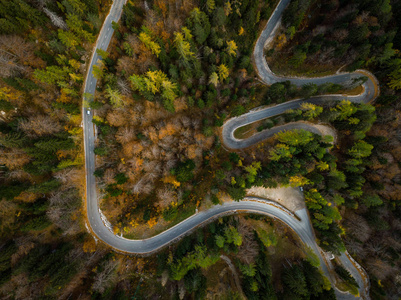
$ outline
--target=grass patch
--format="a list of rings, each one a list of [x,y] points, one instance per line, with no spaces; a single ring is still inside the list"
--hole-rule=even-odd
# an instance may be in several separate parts
[[[255,123],[251,123],[251,124],[246,125],[239,128],[234,131],[234,137],[238,139],[244,139],[252,135],[251,133]]]
[[[337,281],[335,285],[340,291],[344,292],[348,292],[355,296],[359,296],[359,292],[357,288],[353,287],[342,281]]]
[[[353,95],[357,95],[361,94],[364,90],[363,86],[361,85],[359,86],[358,86],[352,89],[347,89],[341,90],[337,93],[340,94],[344,94],[352,96]]]
[[[192,204],[184,208],[180,208],[176,218],[171,221],[162,228],[158,228],[157,230],[153,230],[151,234],[145,237],[148,238],[155,236],[160,233],[172,227],[186,219],[195,214],[195,204]],[[129,239],[143,239],[143,233],[141,230],[137,230],[133,229],[133,231],[128,233],[123,233],[123,237]],[[161,221],[163,219],[161,215],[160,217]]]
[[[178,213],[177,217],[168,224],[168,228],[172,227],[196,213],[195,212],[196,207],[194,203],[193,205],[187,206],[189,207],[181,208],[178,212]]]
[[[339,67],[330,65],[318,65],[305,63],[300,66],[296,68],[288,63],[290,57],[284,53],[280,52],[275,52],[272,56],[267,58],[267,62],[273,73],[279,74],[283,76],[313,77],[318,77],[331,75],[335,74]]]
[[[245,139],[250,137],[264,130],[269,129],[275,126],[280,125],[279,122],[279,117],[274,117],[272,118],[268,118],[257,121],[239,128],[234,131],[234,137],[238,139]]]

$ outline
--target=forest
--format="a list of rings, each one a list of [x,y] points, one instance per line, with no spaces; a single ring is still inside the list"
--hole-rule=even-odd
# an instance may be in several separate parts
[[[346,101],[302,104],[299,108],[236,131],[241,138],[284,124],[296,122],[327,126],[336,131],[336,136],[320,135],[301,129],[281,132],[253,147],[240,150],[228,149],[222,144],[222,126],[227,120],[262,106],[274,105],[298,98],[307,99],[317,95],[360,93],[360,88],[333,84],[296,86],[287,81],[266,86],[258,78],[253,57],[255,43],[279,1],[223,0],[179,0],[127,1],[119,23],[113,23],[114,35],[107,51],[96,49],[101,58],[93,72],[98,81],[95,96],[83,95],[84,80],[98,34],[112,4],[112,0],[0,0],[0,296],[5,299],[195,299],[335,299],[334,287],[357,295],[359,286],[349,272],[339,264],[335,265],[336,287],[321,272],[316,255],[283,223],[261,215],[243,214],[219,218],[150,257],[124,256],[93,237],[88,230],[85,206],[85,161],[82,125],[82,108],[90,108],[94,113],[92,122],[97,128],[95,173],[101,209],[111,224],[115,234],[134,239],[148,238],[171,227],[195,213],[225,202],[242,200],[254,186],[266,189],[301,187],[319,247],[338,256],[347,250],[369,274],[371,299],[398,299],[401,295],[400,259],[401,213],[401,165],[400,98],[401,80],[401,0],[293,0],[285,10],[277,37],[265,53],[268,64],[275,73],[290,76],[319,76],[360,69],[370,70],[380,81],[380,95],[374,103],[363,104]]]

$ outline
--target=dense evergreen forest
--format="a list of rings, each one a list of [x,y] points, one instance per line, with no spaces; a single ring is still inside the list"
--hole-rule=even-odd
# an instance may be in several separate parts
[[[93,122],[98,129],[95,174],[100,195],[101,208],[117,233],[129,238],[149,237],[174,225],[194,213],[225,201],[242,199],[251,188],[302,187],[318,243],[325,250],[338,255],[347,249],[370,275],[372,299],[398,299],[401,295],[400,260],[401,213],[400,202],[401,178],[401,134],[400,130],[401,50],[401,0],[293,0],[285,11],[277,39],[265,54],[273,72],[286,75],[318,76],[364,68],[375,74],[380,82],[381,96],[372,104],[356,104],[345,101],[321,105],[309,104],[238,131],[240,137],[286,123],[299,121],[327,125],[336,130],[336,139],[302,130],[286,131],[247,150],[228,150],[221,144],[221,127],[228,118],[240,115],[256,107],[281,103],[288,100],[332,93],[359,93],[358,88],[329,84],[297,87],[285,82],[266,87],[258,80],[252,58],[255,43],[278,1],[224,0],[174,1],[170,0],[130,1],[125,5],[120,23],[113,23],[114,36],[107,51],[97,50],[102,59],[93,70],[99,84],[93,101],[82,103],[83,82],[96,38],[111,4],[111,0],[0,0],[0,296],[4,299],[137,299],[204,299],[318,299],[336,299],[330,283],[319,270],[317,257],[283,224],[265,217],[246,215],[221,218],[155,255],[143,258],[119,254],[93,238],[86,229],[84,156],[81,121],[82,105],[94,111]],[[356,294],[358,285],[346,269],[337,264],[335,271],[340,289]]]

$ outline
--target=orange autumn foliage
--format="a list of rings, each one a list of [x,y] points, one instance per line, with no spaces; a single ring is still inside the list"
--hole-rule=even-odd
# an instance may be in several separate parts
[[[143,147],[139,142],[133,141],[131,142],[130,142],[123,144],[123,152],[126,157],[130,158],[138,154],[143,150]]]
[[[143,163],[143,159],[135,157],[133,158],[132,158],[129,162],[134,172],[137,172],[141,170],[142,169],[141,167]]]
[[[92,252],[96,251],[96,243],[93,238],[89,238],[91,239],[86,240],[83,245],[83,251],[87,253],[94,253]]]
[[[189,159],[193,159],[196,158],[197,154],[197,153],[196,149],[197,151],[198,146],[193,144],[193,145],[188,146],[187,151],[187,155]]]
[[[174,104],[176,112],[179,112],[187,109],[188,107],[186,100],[184,97],[179,97],[181,98],[177,98],[174,100]]]
[[[159,132],[159,139],[163,139],[166,136],[170,135],[174,135],[177,131],[177,128],[173,125],[174,124],[168,123],[165,127],[161,128]]]
[[[165,18],[166,18],[168,10],[167,7],[166,2],[162,0],[156,0],[154,3],[154,5],[160,9],[164,19]]]
[[[165,183],[169,183],[172,184],[176,188],[180,186],[180,182],[177,181],[175,176],[171,175],[165,177],[161,180]]]
[[[20,195],[14,198],[15,200],[24,202],[28,203],[32,203],[36,201],[39,197],[41,195],[39,195],[32,193],[26,192],[22,192]]]
[[[150,228],[154,227],[157,223],[157,220],[155,216],[154,218],[152,218],[149,220],[148,220],[147,224],[149,227]]]
[[[61,94],[57,99],[56,101],[62,103],[69,103],[73,100],[62,90]]]

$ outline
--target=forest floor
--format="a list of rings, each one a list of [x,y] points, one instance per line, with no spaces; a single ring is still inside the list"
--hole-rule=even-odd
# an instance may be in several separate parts
[[[277,202],[293,212],[305,208],[305,203],[303,195],[299,188],[287,187],[270,188],[258,187],[255,186],[247,190],[247,196],[254,196],[269,199]]]

